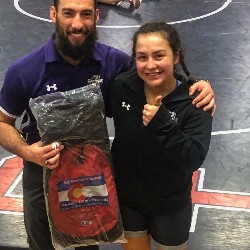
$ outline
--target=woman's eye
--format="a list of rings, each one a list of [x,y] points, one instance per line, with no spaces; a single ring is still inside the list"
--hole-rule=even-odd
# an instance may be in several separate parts
[[[163,58],[163,55],[159,54],[160,55],[156,55],[155,58],[158,59],[158,60]]]
[[[137,60],[145,60],[147,58],[144,56],[137,56]]]

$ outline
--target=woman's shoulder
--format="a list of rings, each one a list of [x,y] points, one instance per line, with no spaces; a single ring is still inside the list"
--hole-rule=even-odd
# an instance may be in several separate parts
[[[126,82],[128,80],[133,80],[138,78],[138,75],[135,69],[131,69],[125,72],[120,73],[115,79],[115,81],[124,82]]]

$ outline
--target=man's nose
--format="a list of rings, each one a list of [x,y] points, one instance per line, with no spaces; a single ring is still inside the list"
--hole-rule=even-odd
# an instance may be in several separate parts
[[[83,25],[82,19],[81,19],[80,15],[76,15],[72,20],[72,28],[78,30],[82,29]]]

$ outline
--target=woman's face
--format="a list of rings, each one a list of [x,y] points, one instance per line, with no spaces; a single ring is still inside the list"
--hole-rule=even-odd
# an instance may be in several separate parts
[[[173,73],[174,71],[174,65],[179,62],[179,57],[174,55],[168,41],[157,32],[153,33],[145,34],[141,34],[138,36],[137,43],[135,48],[136,60],[136,65],[138,74],[140,78],[144,80],[145,83],[153,87],[159,86],[163,84],[167,84],[172,81],[173,81],[174,77]]]

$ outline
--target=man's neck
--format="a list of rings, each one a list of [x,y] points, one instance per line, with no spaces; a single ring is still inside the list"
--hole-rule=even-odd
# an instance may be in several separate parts
[[[55,35],[54,36],[54,43],[56,48],[58,52],[64,59],[65,60],[72,65],[76,66],[82,61],[83,57],[82,57],[79,59],[74,59],[68,56],[64,55],[60,49],[58,48],[56,39],[57,39]]]
[[[71,59],[73,58],[63,55],[59,50],[60,55],[69,63],[75,66],[76,66],[82,61],[83,57],[77,60],[75,59]]]

